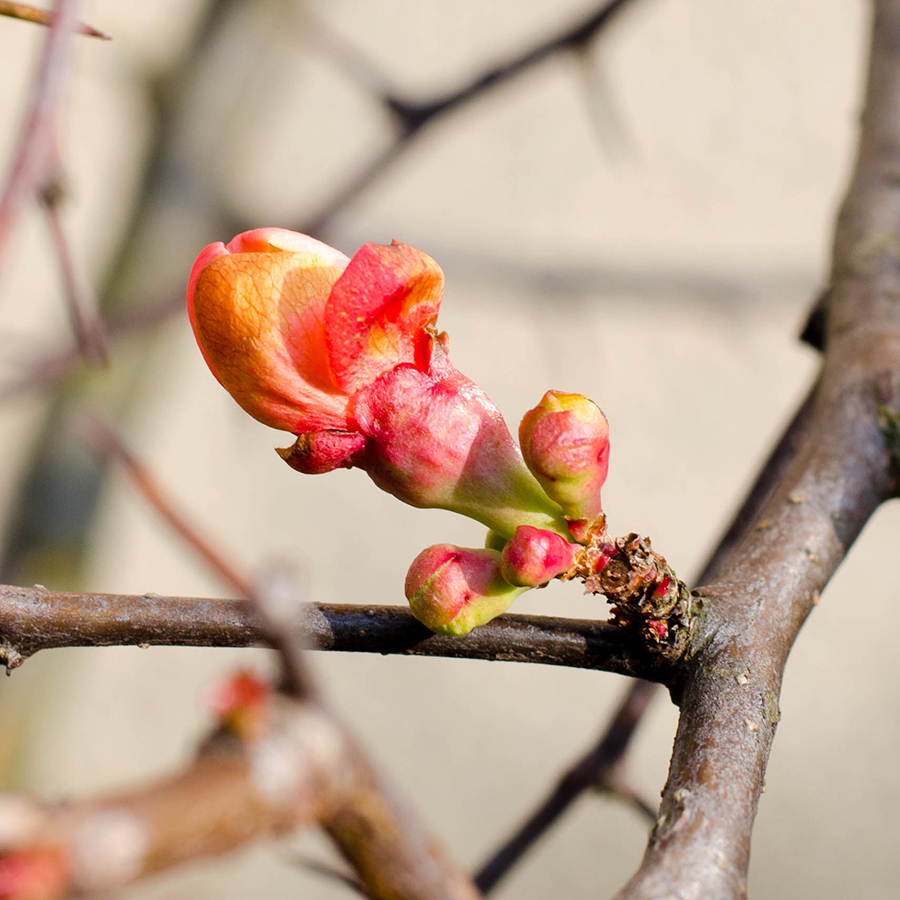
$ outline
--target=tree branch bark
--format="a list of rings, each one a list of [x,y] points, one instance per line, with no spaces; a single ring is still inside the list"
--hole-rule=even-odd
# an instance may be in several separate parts
[[[507,614],[461,638],[432,634],[403,607],[306,604],[303,629],[313,649],[525,662],[609,671],[661,682],[668,677],[669,664],[649,651],[639,639],[604,621]],[[266,632],[251,605],[245,601],[160,596],[51,592],[40,586],[29,588],[0,585],[0,662],[13,669],[39,650],[73,646],[158,645],[237,647],[265,646]]]
[[[675,690],[681,701],[681,715],[663,802],[640,870],[618,895],[618,899],[745,897],[750,835],[779,713],[778,700],[786,658],[805,619],[858,533],[880,503],[896,494],[900,386],[900,164],[900,0],[875,0],[871,60],[860,147],[854,178],[838,219],[827,309],[825,360],[809,429],[803,436],[795,458],[760,515],[756,526],[713,581],[700,591],[701,620]]]

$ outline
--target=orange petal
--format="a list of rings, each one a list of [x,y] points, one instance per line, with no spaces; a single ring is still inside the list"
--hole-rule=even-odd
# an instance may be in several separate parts
[[[336,384],[351,395],[400,363],[411,363],[428,372],[432,336],[443,292],[443,273],[435,261],[425,254],[407,245],[395,242],[390,246],[368,244],[360,248],[334,286],[325,309],[325,339],[328,345],[331,368]]]
[[[195,334],[209,366],[222,385],[247,412],[266,425],[295,433],[331,428],[348,429],[347,395],[336,386],[329,367],[323,328],[325,302],[343,269],[341,253],[326,260],[314,252],[243,252],[230,255],[223,245],[212,245],[200,255],[207,263],[192,277],[189,307]]]

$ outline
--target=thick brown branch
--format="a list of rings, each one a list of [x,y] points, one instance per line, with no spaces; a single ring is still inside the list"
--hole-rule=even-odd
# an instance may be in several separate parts
[[[308,604],[304,627],[314,649],[512,661],[593,669],[664,681],[669,668],[658,656],[652,656],[621,629],[601,621],[507,614],[461,638],[432,634],[402,607]],[[14,667],[39,650],[70,646],[159,645],[244,647],[265,644],[263,629],[251,606],[243,601],[133,595],[51,592],[38,586],[31,588],[0,586],[0,660]]]
[[[610,723],[595,745],[569,768],[553,789],[528,818],[481,868],[476,876],[476,883],[486,895],[585,791],[598,785],[608,785],[612,793],[621,793],[623,788],[616,776],[634,733],[659,685],[639,680],[628,687]],[[729,526],[701,571],[698,582],[705,583],[712,579],[750,532],[760,512],[795,457],[799,446],[811,424],[815,388],[803,403],[774,448]]]
[[[900,403],[900,223],[900,52],[900,0],[876,0],[867,100],[856,172],[838,222],[827,314],[828,329],[824,370],[811,414],[812,421],[793,462],[760,515],[757,526],[711,584],[701,591],[702,617],[681,687],[682,711],[662,807],[640,870],[619,896],[620,900],[679,897],[744,898],[750,835],[779,711],[778,699],[786,658],[807,615],[867,519],[896,490],[896,428]]]

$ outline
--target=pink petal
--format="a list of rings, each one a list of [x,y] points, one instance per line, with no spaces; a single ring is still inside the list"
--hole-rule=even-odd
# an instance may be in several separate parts
[[[351,395],[400,363],[411,363],[424,371],[428,370],[434,326],[439,310],[443,287],[443,274],[437,264],[425,254],[407,245],[395,242],[390,246],[368,244],[360,248],[334,286],[325,311],[326,339],[332,371],[337,385]]]

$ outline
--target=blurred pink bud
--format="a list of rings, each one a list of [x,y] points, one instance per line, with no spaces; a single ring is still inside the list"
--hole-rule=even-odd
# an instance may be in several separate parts
[[[607,421],[601,410],[591,401],[582,395],[548,391],[537,406],[525,414],[519,429],[520,442],[526,463],[549,497],[561,506],[567,519],[592,521],[602,513],[600,490],[607,476],[609,460],[609,434]]]
[[[224,729],[245,740],[251,740],[260,736],[266,730],[273,693],[272,686],[255,672],[248,670],[241,670],[216,686],[211,693],[208,700],[210,708]]]
[[[528,588],[511,585],[504,580],[500,571],[500,553],[494,550],[461,548],[450,544],[439,544],[426,549],[413,562],[406,577],[405,591],[413,615],[431,630],[443,634],[463,635],[484,624],[506,611],[516,597]]]
[[[68,855],[60,846],[48,845],[17,849],[0,856],[0,900],[57,900],[67,895],[71,868]]]
[[[512,539],[504,546],[501,556],[501,572],[505,580],[511,584],[526,587],[536,587],[571,569],[575,561],[575,554],[584,548],[567,541],[558,534],[529,526],[519,526]]]

